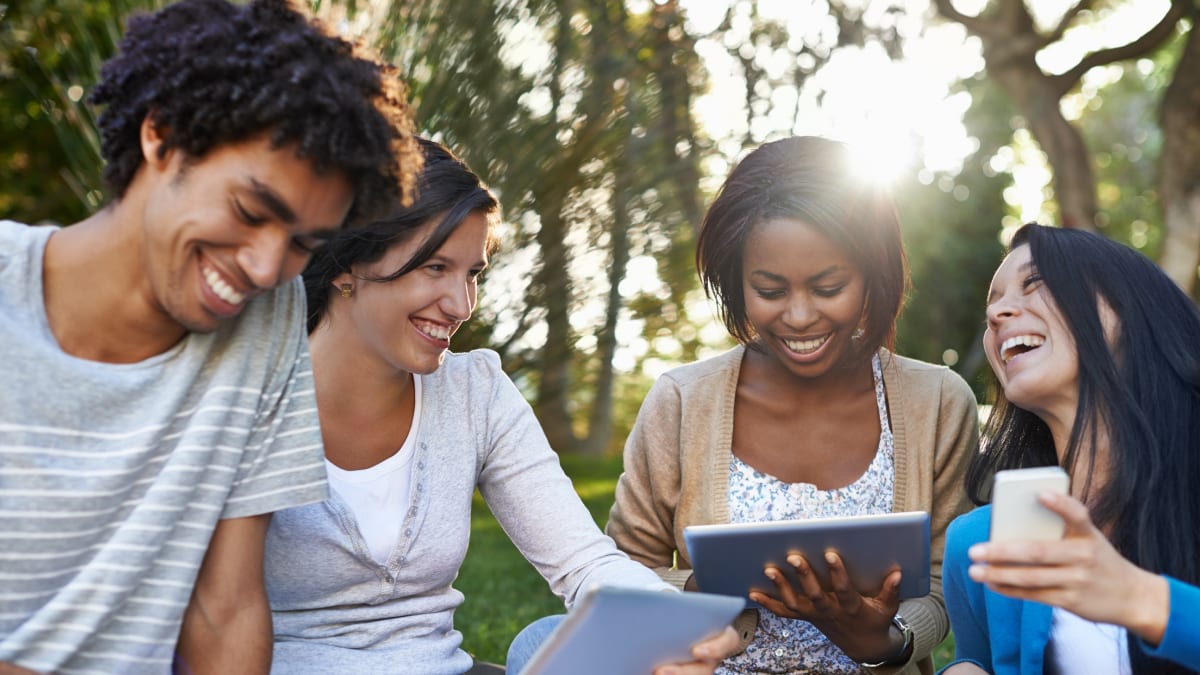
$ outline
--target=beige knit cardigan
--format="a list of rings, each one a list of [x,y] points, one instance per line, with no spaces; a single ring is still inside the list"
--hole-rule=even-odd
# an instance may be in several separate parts
[[[716,357],[674,369],[661,376],[646,396],[624,450],[624,467],[606,530],[622,550],[680,588],[692,573],[683,533],[685,526],[729,522],[728,491],[735,395],[744,348],[740,346]],[[972,507],[963,489],[963,475],[971,455],[978,450],[977,404],[967,383],[952,370],[879,351],[895,451],[894,511],[927,511],[931,517],[931,593],[925,597],[903,601],[898,612],[911,624],[915,635],[912,657],[907,664],[872,669],[877,673],[932,674],[931,652],[950,631],[942,594],[941,570],[946,529],[953,518]],[[753,635],[758,614],[748,610],[736,623],[744,649]]]

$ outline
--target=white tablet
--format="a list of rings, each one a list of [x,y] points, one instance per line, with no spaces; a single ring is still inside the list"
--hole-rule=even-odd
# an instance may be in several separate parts
[[[900,599],[926,596],[930,589],[930,527],[928,514],[924,512],[903,512],[872,515],[735,524],[691,526],[683,530],[698,589],[705,592],[745,598],[752,589],[777,597],[776,585],[763,573],[766,565],[775,565],[796,585],[794,570],[785,560],[793,551],[805,556],[824,588],[831,587],[824,552],[833,549],[841,556],[853,586],[865,595],[877,595],[887,574],[898,567],[902,572]]]
[[[691,661],[691,646],[718,633],[731,623],[746,604],[742,599],[710,594],[627,589],[602,587],[591,592],[577,603],[531,658],[521,675],[647,675],[661,664]]]

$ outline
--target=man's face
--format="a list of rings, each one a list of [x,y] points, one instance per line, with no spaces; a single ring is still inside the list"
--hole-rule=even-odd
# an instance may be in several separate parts
[[[203,333],[213,331],[221,320],[235,317],[253,297],[298,276],[313,250],[342,225],[354,199],[349,179],[339,171],[317,175],[311,162],[297,157],[293,147],[272,148],[264,135],[246,141],[219,146],[197,160],[174,148],[160,160],[152,138],[146,155],[148,182],[142,217],[146,244],[144,266],[150,305],[184,330]]]

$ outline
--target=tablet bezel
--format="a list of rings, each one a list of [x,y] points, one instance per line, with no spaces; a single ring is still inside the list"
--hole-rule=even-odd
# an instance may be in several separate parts
[[[684,528],[684,536],[698,588],[705,592],[746,598],[753,588],[777,596],[776,585],[765,576],[764,569],[769,563],[776,566],[796,585],[795,571],[785,560],[792,551],[805,556],[824,588],[830,589],[828,569],[823,553],[830,548],[840,553],[854,587],[865,595],[877,595],[885,576],[897,566],[902,570],[900,599],[926,596],[930,589],[930,519],[925,511],[906,512],[812,519],[690,526]]]

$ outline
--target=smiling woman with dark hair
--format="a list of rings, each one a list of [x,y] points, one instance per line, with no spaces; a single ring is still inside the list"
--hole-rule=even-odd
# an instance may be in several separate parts
[[[673,370],[660,377],[646,398],[625,448],[625,464],[607,531],[620,548],[673,583],[691,588],[691,565],[682,532],[689,525],[827,517],[917,510],[930,512],[932,533],[932,593],[926,597],[898,602],[899,571],[880,581],[882,591],[872,598],[849,590],[840,560],[833,564],[841,593],[823,593],[800,556],[789,558],[803,582],[793,589],[777,571],[777,596],[751,595],[764,609],[747,611],[740,622],[744,651],[724,662],[719,673],[856,673],[864,667],[885,666],[905,673],[932,672],[931,651],[947,634],[948,623],[940,592],[941,549],[946,525],[968,506],[961,483],[966,464],[977,445],[976,404],[969,386],[951,370],[905,358],[890,352],[908,281],[898,216],[885,188],[858,180],[846,145],[821,138],[797,137],[769,143],[750,153],[730,174],[701,225],[696,256],[701,280],[718,305],[728,331],[741,345],[722,355]]]
[[[483,671],[461,647],[462,635],[454,629],[453,614],[465,597],[452,586],[467,552],[473,495],[477,488],[514,544],[569,606],[594,585],[611,585],[672,591],[653,574],[618,551],[597,527],[560,466],[531,409],[490,350],[450,353],[451,339],[476,308],[477,282],[496,246],[492,232],[499,205],[475,173],[439,143],[420,140],[425,161],[415,201],[358,230],[342,233],[316,254],[305,272],[314,381],[332,495],[328,501],[275,514],[267,537],[266,577],[275,627],[275,672],[287,675],[330,673],[412,673],[416,675],[454,675]],[[736,643],[731,630],[698,646],[719,658]],[[676,665],[678,675],[710,673],[717,658]]]
[[[1200,475],[1200,311],[1154,263],[1135,251],[1095,234],[1031,224],[1016,232],[1010,252],[994,275],[987,303],[984,348],[1001,390],[985,430],[986,450],[972,461],[967,488],[977,504],[987,500],[992,478],[998,470],[1061,465],[1071,477],[1070,496],[1043,495],[1040,503],[1063,517],[1067,525],[1062,541],[986,543],[991,507],[987,505],[954,521],[948,534],[945,589],[955,634],[957,662],[946,673],[1095,675],[1100,673],[1171,674],[1200,670],[1200,508],[1196,482]]]

